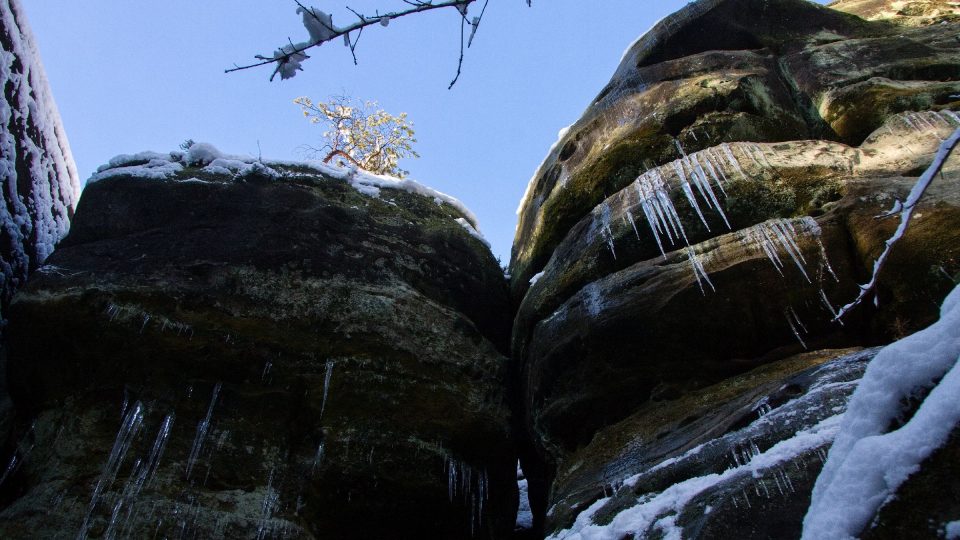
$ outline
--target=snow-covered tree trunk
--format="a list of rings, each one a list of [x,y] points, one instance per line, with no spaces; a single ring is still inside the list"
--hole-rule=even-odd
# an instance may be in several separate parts
[[[80,191],[79,177],[41,61],[20,0],[0,0],[0,80],[4,97],[0,104],[0,184],[3,194],[3,203],[0,208],[0,319],[4,316],[11,298],[30,272],[38,267],[52,251],[56,243],[66,234]]]

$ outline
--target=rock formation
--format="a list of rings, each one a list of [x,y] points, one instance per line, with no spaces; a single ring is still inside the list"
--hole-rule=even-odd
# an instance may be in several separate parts
[[[34,39],[19,0],[3,0],[0,4],[0,82],[3,88],[3,99],[0,103],[0,180],[4,188],[4,204],[0,210],[0,291],[0,318],[6,317],[6,309],[13,295],[26,279],[51,253],[56,243],[66,234],[80,191],[80,182],[66,136],[43,69]]]
[[[3,94],[0,100],[0,183],[3,189],[3,203],[0,207],[0,345],[10,300],[32,272],[51,254],[55,245],[66,233],[80,193],[80,183],[68,142],[41,63],[37,47],[19,0],[1,0],[0,5],[0,84]],[[0,445],[4,444],[10,429],[10,402],[5,383],[5,353],[0,346]]]
[[[10,305],[7,349],[17,425],[0,482],[0,537],[509,538],[514,530],[519,480],[531,499],[522,508],[523,538],[798,538],[805,515],[829,449],[844,446],[843,412],[864,407],[851,393],[874,384],[871,369],[892,357],[889,343],[939,320],[941,335],[951,334],[938,306],[960,278],[960,156],[947,159],[885,267],[869,301],[838,321],[838,309],[855,297],[896,225],[896,210],[943,142],[960,127],[960,28],[953,2],[841,0],[832,9],[801,0],[701,0],[666,18],[629,48],[611,80],[575,124],[566,129],[532,179],[521,204],[508,284],[463,205],[420,184],[320,166],[230,157],[201,142],[180,153],[119,156],[93,175],[67,237]],[[930,453],[860,535],[865,538],[935,537],[960,518],[956,465],[960,428],[942,425],[945,444]],[[896,399],[890,429],[900,429],[948,377],[939,374]]]
[[[223,158],[205,143],[185,154],[122,156],[98,173],[86,189],[69,236],[12,305],[9,331],[10,385],[21,423],[15,462],[2,487],[7,505],[0,515],[0,535],[6,538],[51,537],[65,533],[82,537],[374,538],[385,537],[503,538],[512,530],[516,506],[516,456],[511,444],[504,388],[509,321],[506,282],[492,254],[464,225],[467,219],[456,207],[409,182],[387,188],[357,172],[336,180],[333,170]]]
[[[726,409],[773,398],[764,387],[744,387],[721,404],[703,396],[727,388],[744,372],[767,369],[782,374],[773,387],[788,385],[795,356],[808,349],[827,359],[832,348],[883,344],[932,323],[960,265],[959,159],[951,159],[882,277],[875,305],[861,307],[838,325],[835,310],[853,298],[897,221],[876,219],[905,196],[942,141],[960,126],[960,50],[950,16],[935,24],[871,22],[805,1],[703,0],[666,18],[629,48],[612,79],[577,122],[565,131],[531,181],[522,205],[511,265],[513,299],[520,304],[513,330],[517,415],[528,444],[523,453],[535,515],[545,516],[546,533],[573,534],[576,519],[608,521],[636,501],[729,465],[717,457],[699,457],[694,468],[682,455],[708,441],[728,450],[740,444],[723,435],[729,429],[760,443],[752,455],[763,455],[786,437],[779,425],[758,436],[750,425],[730,426],[737,415]],[[796,456],[813,471],[794,479],[774,528],[748,527],[750,511],[726,509],[692,524],[692,506],[662,507],[649,523],[671,517],[685,536],[761,538],[797,536],[818,462],[814,445]],[[651,470],[667,479],[622,486],[623,479]],[[821,417],[791,427],[814,430]],[[602,512],[591,504],[612,497],[622,503],[604,503]]]

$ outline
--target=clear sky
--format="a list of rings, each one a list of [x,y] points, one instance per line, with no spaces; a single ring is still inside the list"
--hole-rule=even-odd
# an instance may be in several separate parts
[[[413,179],[463,200],[479,217],[481,229],[498,257],[507,262],[516,222],[515,210],[529,180],[561,129],[576,120],[612,74],[625,48],[658,20],[687,3],[675,0],[535,0],[529,9],[525,0],[491,0],[471,49],[467,51],[460,80],[452,90],[446,89],[455,72],[459,48],[459,18],[451,9],[413,16],[365,30],[357,49],[358,67],[339,41],[313,50],[301,73],[292,80],[269,82],[269,66],[227,75],[223,70],[288,42],[307,39],[293,0],[168,0],[148,3],[125,0],[21,0],[27,11],[81,176],[85,179],[114,155],[145,150],[170,151],[187,138],[212,143],[225,152],[297,160],[301,144],[317,142],[321,130],[307,123],[291,100],[304,94],[318,101],[340,93],[376,101],[390,113],[407,112],[415,127],[421,159],[400,162]],[[352,17],[345,5],[367,14],[403,8],[400,0],[316,0],[303,3],[334,13],[334,24],[346,25]]]

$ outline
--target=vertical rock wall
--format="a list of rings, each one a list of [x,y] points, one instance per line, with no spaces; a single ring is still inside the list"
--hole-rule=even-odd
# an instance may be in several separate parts
[[[0,5],[0,83],[4,95],[0,105],[0,184],[3,190],[3,203],[0,210],[0,316],[5,317],[8,304],[29,273],[37,268],[52,252],[55,245],[66,233],[80,193],[80,182],[69,146],[40,58],[37,47],[19,0],[3,0]]]
[[[748,401],[754,419],[774,409],[775,415],[761,422],[748,463],[780,443],[777,408],[806,394],[801,384],[787,401],[754,387],[730,392],[730,381],[761,369],[784,370],[799,353],[886,343],[931,323],[960,268],[960,160],[954,156],[922,202],[913,224],[887,265],[872,303],[860,307],[841,325],[834,321],[836,309],[854,298],[897,220],[876,218],[904,198],[939,146],[960,124],[960,46],[951,14],[892,1],[881,10],[925,15],[927,21],[873,21],[800,0],[700,0],[667,17],[629,47],[614,75],[575,124],[566,129],[534,176],[521,205],[511,264],[511,290],[518,309],[513,328],[514,376],[518,383],[516,416],[528,447],[522,452],[535,516],[560,537],[612,526],[596,537],[641,537],[722,530],[737,538],[789,537],[797,535],[813,475],[781,502],[786,511],[774,529],[751,528],[744,519],[749,501],[741,495],[741,508],[712,513],[694,528],[687,518],[717,504],[694,508],[687,498],[660,507],[671,486],[693,486],[707,469],[702,454],[689,459],[700,468],[695,474],[677,471],[675,465],[708,443],[734,453],[721,434],[743,436],[752,428],[734,414],[705,415],[704,392]],[[663,482],[626,482],[653,469],[670,477]],[[718,475],[749,464],[741,461],[710,465]],[[814,420],[790,428],[814,429]],[[644,513],[649,520],[622,523]]]

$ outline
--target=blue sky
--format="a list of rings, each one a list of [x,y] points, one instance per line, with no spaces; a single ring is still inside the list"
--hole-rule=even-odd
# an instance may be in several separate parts
[[[659,19],[685,5],[684,1],[590,0],[534,0],[532,9],[522,0],[492,0],[471,49],[467,53],[460,82],[451,90],[446,89],[456,70],[460,23],[451,9],[396,20],[387,28],[375,27],[365,31],[357,49],[359,65],[355,67],[348,50],[334,42],[313,51],[302,72],[293,80],[269,82],[269,67],[224,75],[224,69],[306,36],[293,0],[171,0],[151,4],[121,0],[23,0],[82,178],[115,155],[146,150],[171,151],[187,138],[212,143],[224,151],[281,159],[298,159],[301,145],[318,141],[321,130],[308,124],[291,100],[303,94],[317,100],[340,94],[378,101],[389,113],[407,112],[415,125],[420,159],[401,162],[413,179],[463,200],[477,215],[495,254],[507,262],[516,222],[515,210],[530,178],[563,127],[573,122],[609,79],[626,47]],[[349,23],[347,5],[363,13],[402,8],[400,0],[315,0],[311,4],[334,14],[334,24]]]

